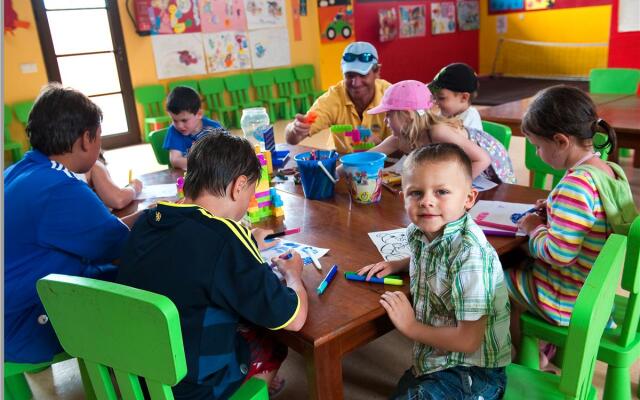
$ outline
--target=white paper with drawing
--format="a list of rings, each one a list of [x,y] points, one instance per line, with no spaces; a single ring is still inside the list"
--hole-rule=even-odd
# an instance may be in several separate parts
[[[517,232],[517,225],[511,221],[511,216],[516,213],[523,213],[534,207],[534,204],[522,203],[513,203],[498,201],[479,200],[469,212],[476,223],[485,229],[511,231],[512,232]],[[518,231],[516,235],[525,235]]]
[[[190,34],[162,35],[152,35],[151,39],[154,55],[157,77],[163,79],[186,76],[206,74],[206,66],[203,48],[202,35],[198,33]]]
[[[275,245],[260,251],[263,257],[267,263],[270,263],[271,258],[276,257],[290,250],[294,250],[298,252],[303,259],[305,265],[308,264],[312,264],[311,255],[318,259],[328,253],[329,249],[316,247],[305,244],[280,239],[279,243],[274,241]]]
[[[406,228],[401,228],[387,231],[372,232],[368,233],[371,239],[385,261],[397,260],[410,257],[411,253],[408,244],[406,234]]]
[[[288,32],[287,28],[273,28],[269,29],[251,30],[248,35],[249,39],[251,56],[253,68],[267,68],[279,66],[283,66],[291,64],[289,43]]]
[[[136,197],[137,200],[149,199],[158,198],[173,198],[177,197],[177,188],[175,183],[171,184],[167,184],[149,185],[144,186],[141,192]]]

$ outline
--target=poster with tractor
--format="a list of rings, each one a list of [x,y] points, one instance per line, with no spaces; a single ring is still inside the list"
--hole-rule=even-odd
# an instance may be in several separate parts
[[[318,16],[322,43],[329,43],[341,41],[352,41],[354,33],[354,25],[353,6],[350,0],[320,0],[318,3]]]

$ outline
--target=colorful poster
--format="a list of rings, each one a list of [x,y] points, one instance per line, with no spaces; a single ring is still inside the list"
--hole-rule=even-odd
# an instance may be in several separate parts
[[[395,7],[388,9],[382,9],[382,8],[378,10],[379,24],[379,42],[385,42],[395,40],[398,36],[398,21],[396,9]]]
[[[199,33],[168,35],[152,35],[152,44],[156,67],[156,71],[158,79],[164,79],[177,77],[197,75],[206,73],[205,60],[202,43],[202,35]]]
[[[407,38],[421,36],[426,36],[426,9],[424,5],[414,6],[410,6],[399,6],[400,21],[399,22],[399,38]]]
[[[151,0],[148,10],[152,34],[163,34],[192,33],[201,31],[201,21],[197,0]]]
[[[555,4],[555,0],[525,0],[525,9],[528,10],[538,10],[552,8]]]
[[[458,25],[461,31],[478,30],[480,25],[479,12],[479,2],[476,0],[458,0],[457,5]]]
[[[244,0],[245,4],[245,10],[247,18],[247,23],[248,29],[255,29],[277,27],[286,27],[286,13],[284,0]]]
[[[276,28],[255,30],[248,33],[252,63],[254,69],[290,65],[290,50],[288,32],[287,27],[283,28]]]
[[[501,12],[517,10],[524,10],[524,0],[489,0],[489,13]]]
[[[199,0],[202,32],[242,31],[246,31],[247,29],[245,10],[243,0]]]
[[[318,8],[318,19],[322,43],[330,43],[342,41],[352,41],[355,33],[354,25],[353,6],[350,4]]]
[[[238,31],[228,31],[205,34],[203,34],[204,48],[208,73],[213,73],[225,71],[251,68],[251,62],[247,37],[246,32]]]
[[[439,3],[431,3],[431,12],[432,34],[442,34],[455,32],[456,23],[455,7],[453,2],[443,2]]]

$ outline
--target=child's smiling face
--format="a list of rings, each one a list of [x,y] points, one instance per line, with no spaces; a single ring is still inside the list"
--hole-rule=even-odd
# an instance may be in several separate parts
[[[420,228],[430,241],[441,234],[445,225],[462,217],[466,211],[473,206],[478,192],[472,188],[470,177],[465,174],[464,170],[458,162],[451,160],[444,160],[440,161],[425,161],[414,166],[403,174],[403,189],[405,209],[411,221]]]

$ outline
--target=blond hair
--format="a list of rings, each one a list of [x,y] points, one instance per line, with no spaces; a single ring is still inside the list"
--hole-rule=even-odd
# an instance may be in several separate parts
[[[403,139],[408,141],[412,150],[418,148],[424,143],[423,136],[427,135],[430,143],[432,142],[430,133],[432,125],[439,124],[445,124],[460,130],[463,126],[462,121],[458,118],[450,118],[439,115],[429,110],[419,112],[412,110],[399,110],[394,112],[396,112],[403,126],[400,133]]]

